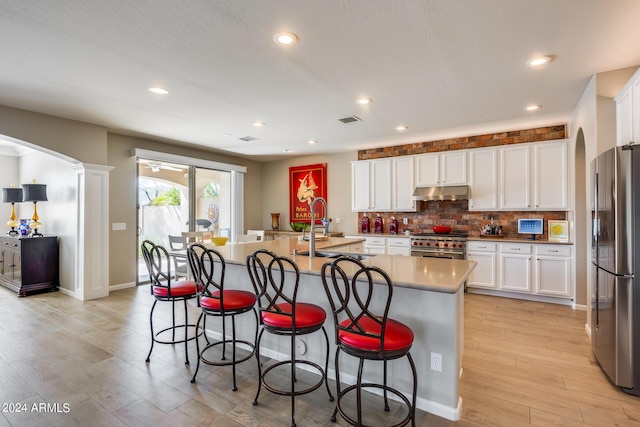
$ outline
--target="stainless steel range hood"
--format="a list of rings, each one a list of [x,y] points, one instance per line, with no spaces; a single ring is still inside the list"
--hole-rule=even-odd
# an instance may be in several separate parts
[[[461,200],[467,200],[469,197],[469,186],[436,186],[432,187],[416,187],[413,194],[413,200],[436,201]]]

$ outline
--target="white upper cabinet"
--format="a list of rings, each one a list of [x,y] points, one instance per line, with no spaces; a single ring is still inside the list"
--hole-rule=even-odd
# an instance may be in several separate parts
[[[569,208],[569,181],[568,140],[557,140],[547,142],[525,143],[483,148],[409,156],[400,156],[382,159],[357,161],[352,162],[352,210],[357,212],[416,211],[417,204],[412,197],[415,187],[458,185],[470,185],[469,211],[536,211],[565,210]]]
[[[370,174],[371,166],[369,161],[356,161],[352,163],[352,211],[369,211],[371,207],[370,199],[371,185]]]
[[[468,204],[469,210],[496,210],[498,207],[498,151],[494,148],[488,148],[486,149],[479,149],[469,150],[469,174],[470,196]]]
[[[391,211],[391,159],[379,159],[381,160],[361,161],[352,162],[352,211]]]
[[[415,170],[413,157],[410,156],[392,157],[392,210],[397,211],[416,211],[417,202],[412,199],[415,186]]]
[[[521,144],[500,147],[499,206],[501,210],[561,210],[568,209],[568,173],[567,140]]]
[[[464,185],[468,184],[467,169],[467,150],[458,150],[454,151],[419,155],[415,157],[416,165],[416,186]]]
[[[626,145],[630,143],[640,143],[640,71],[637,71],[632,77],[615,98],[616,104],[617,130],[617,145]]]
[[[534,208],[537,210],[547,210],[566,209],[568,206],[568,170],[567,147],[566,141],[559,142],[537,143],[532,146],[534,162],[534,173],[533,186]]]
[[[500,194],[500,208],[507,210],[527,210],[531,208],[531,172],[530,148],[529,144],[516,144],[514,145],[504,146],[500,147],[500,182],[499,186]]]

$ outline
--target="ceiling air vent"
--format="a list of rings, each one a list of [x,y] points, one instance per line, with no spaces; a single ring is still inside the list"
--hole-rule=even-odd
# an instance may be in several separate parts
[[[362,121],[362,119],[357,116],[353,115],[354,116],[351,116],[339,119],[338,120],[345,124],[354,122],[358,121]]]
[[[259,139],[251,136],[244,136],[246,137],[242,137],[238,139],[248,142]]]

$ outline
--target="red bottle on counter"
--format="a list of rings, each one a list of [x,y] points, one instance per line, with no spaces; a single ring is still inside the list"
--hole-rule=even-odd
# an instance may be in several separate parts
[[[398,233],[398,223],[395,217],[391,217],[391,220],[389,224],[389,233],[394,235]]]
[[[361,220],[361,232],[364,233],[369,233],[370,228],[370,224],[369,217],[365,214],[364,214]]]
[[[374,223],[374,229],[375,233],[379,234],[383,233],[383,229],[384,223],[383,218],[378,213]]]

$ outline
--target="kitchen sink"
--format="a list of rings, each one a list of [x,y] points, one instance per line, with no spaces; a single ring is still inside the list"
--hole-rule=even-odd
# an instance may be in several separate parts
[[[315,257],[322,258],[328,258],[333,259],[337,258],[341,256],[345,256],[353,258],[357,260],[364,260],[375,256],[375,254],[350,253],[346,252],[339,252],[319,251],[315,251]],[[302,251],[297,254],[305,257],[309,255],[309,251]]]

